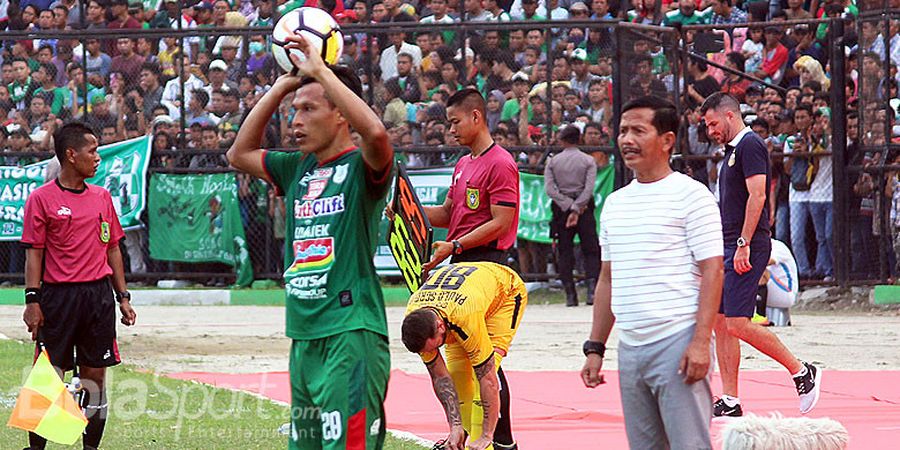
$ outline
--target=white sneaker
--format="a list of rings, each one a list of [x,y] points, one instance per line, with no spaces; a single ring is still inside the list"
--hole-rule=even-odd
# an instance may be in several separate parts
[[[822,372],[814,366],[803,361],[804,366],[807,370],[805,375],[793,377],[798,394],[800,398],[800,412],[803,414],[810,412],[816,405],[819,399],[821,383]]]

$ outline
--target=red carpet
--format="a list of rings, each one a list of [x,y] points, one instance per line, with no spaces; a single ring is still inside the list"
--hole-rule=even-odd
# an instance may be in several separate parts
[[[607,383],[594,390],[584,388],[576,372],[507,372],[512,400],[511,410],[514,435],[524,450],[547,450],[573,448],[578,443],[593,442],[592,448],[627,449],[619,397],[617,373],[605,372]],[[823,373],[823,392],[818,405],[809,417],[827,417],[840,421],[848,430],[851,436],[850,449],[881,449],[896,448],[900,432],[900,371],[828,371]],[[389,428],[406,431],[433,440],[445,437],[447,429],[444,415],[433,393],[427,375],[412,375],[394,370],[390,383],[386,407]],[[785,372],[756,371],[742,373],[741,386],[745,412],[767,415],[777,411],[786,416],[798,416],[796,393],[791,380]],[[282,402],[291,401],[287,372],[257,374],[177,373],[170,377],[195,380],[222,387],[252,391]],[[713,423],[713,439],[718,439],[720,425]],[[713,386],[714,393],[720,388],[719,380],[715,378]]]

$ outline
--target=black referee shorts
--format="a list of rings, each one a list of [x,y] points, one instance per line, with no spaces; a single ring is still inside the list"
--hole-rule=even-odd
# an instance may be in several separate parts
[[[42,284],[41,310],[44,316],[44,324],[38,335],[39,344],[36,352],[40,352],[40,342],[47,349],[52,364],[64,370],[72,370],[74,366],[74,350],[77,350],[77,365],[97,368],[114,366],[121,362],[116,340],[116,304],[110,283],[107,278],[91,282],[78,283]]]

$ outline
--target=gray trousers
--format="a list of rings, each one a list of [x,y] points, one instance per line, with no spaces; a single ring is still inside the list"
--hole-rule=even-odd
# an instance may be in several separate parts
[[[712,416],[712,401],[709,377],[690,385],[686,384],[678,372],[680,361],[694,333],[694,326],[664,339],[647,345],[633,346],[619,343],[618,355],[620,390],[629,445],[632,450],[657,449],[712,449],[709,430]],[[713,352],[710,359],[714,365]]]

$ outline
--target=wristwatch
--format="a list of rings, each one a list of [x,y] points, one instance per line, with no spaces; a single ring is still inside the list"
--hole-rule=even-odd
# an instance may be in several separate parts
[[[592,354],[596,354],[603,358],[605,354],[606,347],[604,343],[597,341],[586,340],[583,345],[583,352],[585,356]]]
[[[120,303],[123,301],[122,300],[126,299],[130,301],[131,297],[131,296],[130,292],[126,290],[127,291],[117,292],[115,294],[115,298],[116,302]]]
[[[736,242],[738,248],[743,248],[748,246],[748,244],[747,240],[743,237],[742,236],[738,238]]]
[[[461,243],[457,240],[450,241],[453,245],[453,253],[454,255],[458,255],[462,253],[464,249]]]

